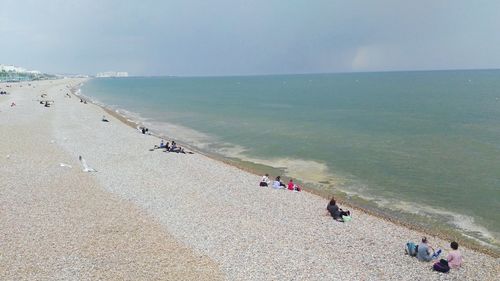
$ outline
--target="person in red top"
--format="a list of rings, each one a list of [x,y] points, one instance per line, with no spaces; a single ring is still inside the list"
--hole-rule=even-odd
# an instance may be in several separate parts
[[[291,178],[288,184],[288,189],[293,191],[294,190],[295,184],[294,184],[292,179]]]

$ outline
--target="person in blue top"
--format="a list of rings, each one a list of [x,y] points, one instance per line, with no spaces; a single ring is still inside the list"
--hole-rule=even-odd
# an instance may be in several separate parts
[[[441,252],[441,250],[435,251],[434,250],[428,243],[427,237],[423,237],[421,241],[423,241],[418,245],[418,249],[416,257],[420,261],[425,261],[427,262],[432,260],[438,257]]]

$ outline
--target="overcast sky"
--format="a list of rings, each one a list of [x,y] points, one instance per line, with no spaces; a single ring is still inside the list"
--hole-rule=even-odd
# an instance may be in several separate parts
[[[399,0],[246,0],[166,0],[162,1],[142,0],[86,0],[0,0],[0,63],[11,64],[52,73],[74,73],[93,74],[106,70],[127,71],[133,75],[229,75],[371,71],[446,69],[500,68],[500,1],[422,0],[407,1]]]

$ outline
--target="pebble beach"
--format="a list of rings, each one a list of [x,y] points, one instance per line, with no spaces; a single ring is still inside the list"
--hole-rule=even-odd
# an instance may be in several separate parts
[[[424,234],[354,209],[352,221],[345,223],[335,222],[325,210],[328,200],[307,192],[296,193],[257,186],[261,177],[197,153],[191,154],[164,153],[160,150],[149,150],[160,143],[157,137],[142,134],[96,105],[82,103],[70,90],[78,87],[85,79],[62,79],[46,81],[0,84],[10,94],[0,99],[0,280],[500,280],[500,259],[460,246],[464,261],[462,268],[443,274],[431,271],[432,263],[419,262],[403,253],[406,241],[418,242]],[[442,258],[447,256],[450,241],[427,236],[433,247],[443,249]],[[78,156],[83,158],[96,172],[84,172]],[[39,103],[42,99],[54,100],[49,108]],[[100,121],[104,114],[110,122]]]

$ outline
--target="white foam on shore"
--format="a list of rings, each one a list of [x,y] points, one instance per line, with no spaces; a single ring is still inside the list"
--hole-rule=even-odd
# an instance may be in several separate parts
[[[215,143],[219,143],[216,138],[197,131],[183,126],[165,122],[150,122],[144,121],[143,123],[155,133],[160,136],[164,136],[189,145],[204,151],[212,151],[211,147],[213,147]]]
[[[327,181],[332,183],[336,177],[330,173],[328,166],[326,164],[311,160],[291,158],[278,158],[262,159],[248,156],[242,153],[232,153],[225,156],[235,157],[242,160],[264,165],[282,169],[284,170],[286,175],[290,177],[299,179],[303,182],[316,184],[320,182],[325,182]]]
[[[477,223],[473,217],[467,215],[456,213],[442,209],[419,203],[420,204],[400,200],[395,198],[391,198],[368,195],[370,190],[365,186],[361,185],[361,187],[352,188],[346,187],[341,190],[350,196],[355,196],[367,201],[376,203],[378,207],[409,214],[413,214],[418,216],[429,217],[439,223],[444,223],[450,226],[454,226],[460,229],[460,234],[467,238],[472,239],[484,246],[495,249],[500,250],[498,238],[498,234],[493,233],[485,227]]]
[[[404,211],[410,213],[433,218],[446,218],[446,222],[451,225],[455,226],[465,231],[461,233],[468,237],[484,243],[488,245],[493,244],[498,244],[498,239],[496,239],[494,234],[486,228],[476,223],[475,219],[470,216],[452,212],[446,210],[425,205],[412,203],[402,201],[398,201],[393,203],[391,208]],[[471,235],[473,233],[476,235]]]
[[[287,176],[299,179],[303,182],[317,184],[318,182],[327,181],[331,183],[338,182],[341,180],[330,172],[329,168],[326,164],[311,160],[291,158],[272,158],[266,159],[250,156],[245,152],[249,151],[243,146],[221,141],[217,137],[205,134],[196,130],[180,125],[164,122],[154,122],[142,117],[138,114],[121,109],[118,109],[119,114],[131,120],[140,120],[140,123],[149,128],[156,135],[173,139],[205,152],[212,153],[226,157],[234,158],[254,163],[282,169],[284,170]]]

